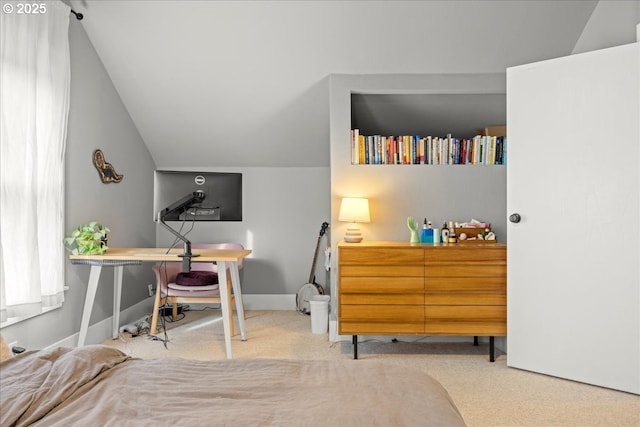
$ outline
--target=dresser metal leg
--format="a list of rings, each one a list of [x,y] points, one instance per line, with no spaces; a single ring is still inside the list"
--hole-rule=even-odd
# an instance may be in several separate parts
[[[357,344],[357,335],[353,335],[352,337],[353,349],[353,357],[354,359],[358,359]]]
[[[494,362],[495,360],[495,353],[494,340],[494,336],[490,336],[490,362]]]
[[[474,336],[474,341],[473,345],[476,346],[480,345],[479,344],[478,340],[478,336]]]

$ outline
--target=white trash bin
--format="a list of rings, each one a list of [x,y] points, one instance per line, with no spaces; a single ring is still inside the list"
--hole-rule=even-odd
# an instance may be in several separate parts
[[[311,320],[311,329],[313,334],[323,334],[328,332],[328,324],[329,306],[330,296],[326,295],[314,295],[309,299]]]

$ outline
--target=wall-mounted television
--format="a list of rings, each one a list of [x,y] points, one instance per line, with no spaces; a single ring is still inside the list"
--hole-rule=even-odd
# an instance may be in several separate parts
[[[203,172],[156,170],[154,174],[154,220],[158,219],[159,214],[169,211],[187,197],[197,193],[204,192],[204,199],[198,203],[190,205],[188,209],[172,213],[163,219],[167,221],[242,221],[242,173],[214,172]]]

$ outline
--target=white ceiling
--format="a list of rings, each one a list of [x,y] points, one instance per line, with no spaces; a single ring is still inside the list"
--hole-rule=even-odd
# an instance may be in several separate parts
[[[75,10],[84,13],[82,24],[155,161],[157,167],[196,168],[223,166],[329,166],[329,76],[333,73],[362,74],[387,73],[471,73],[504,72],[507,67],[571,54],[598,1],[211,1],[78,1],[71,1]]]

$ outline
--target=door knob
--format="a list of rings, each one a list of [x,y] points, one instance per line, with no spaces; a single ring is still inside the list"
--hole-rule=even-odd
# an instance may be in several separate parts
[[[516,213],[514,213],[509,216],[509,221],[513,223],[518,223],[521,221],[521,217],[520,214]]]

